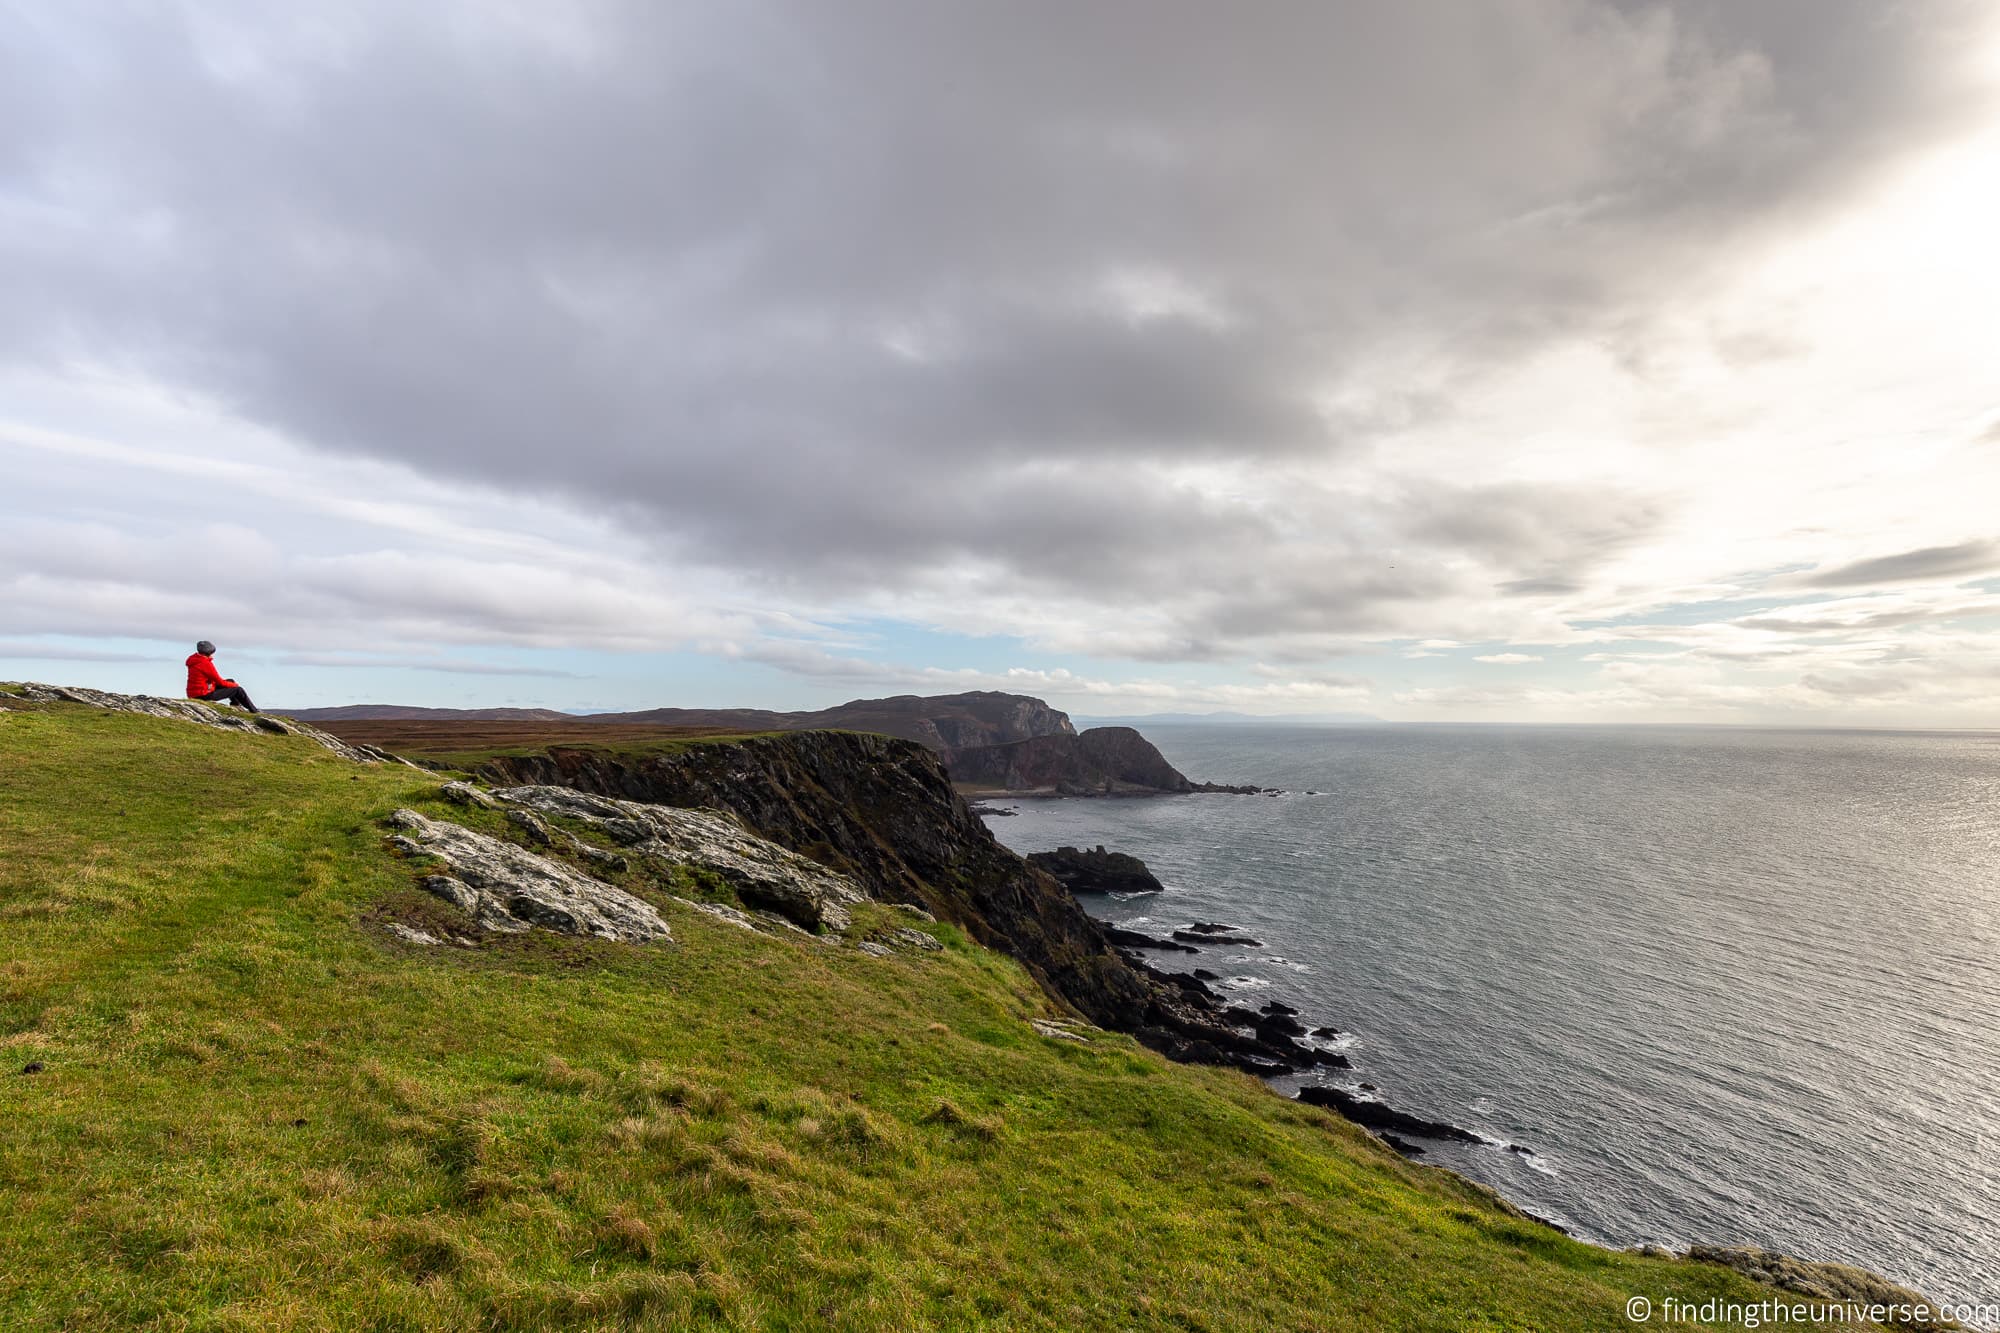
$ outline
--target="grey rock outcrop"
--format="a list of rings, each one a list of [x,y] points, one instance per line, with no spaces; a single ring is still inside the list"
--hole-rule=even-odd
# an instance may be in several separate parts
[[[725,878],[746,906],[767,909],[806,929],[845,929],[851,918],[845,906],[868,896],[854,880],[750,832],[736,817],[718,811],[661,806],[598,796],[565,787],[523,786],[496,790],[493,795],[504,802],[543,814],[574,819],[602,832],[632,854],[710,869]]]
[[[71,702],[102,709],[188,722],[220,730],[304,737],[345,758],[362,763],[409,763],[374,746],[350,744],[312,726],[271,714],[248,714],[193,700],[152,696],[119,694],[82,687],[53,686],[34,682],[22,683],[19,697],[36,702]]]
[[[794,937],[825,947],[840,947],[844,942],[837,934],[816,934],[775,913],[767,911],[748,912],[726,904],[692,900],[676,895],[674,901],[686,907],[760,935]]]
[[[409,854],[443,861],[451,873],[426,875],[422,887],[462,908],[485,930],[513,933],[539,927],[560,933],[639,943],[671,938],[667,924],[651,905],[624,890],[509,843],[446,821],[431,820],[411,809],[398,809],[389,821],[404,832],[390,837],[390,844]]]
[[[1753,1279],[1818,1300],[1853,1304],[1936,1308],[1927,1298],[1869,1271],[1847,1265],[1803,1260],[1752,1246],[1730,1247],[1696,1244],[1687,1251],[1687,1259],[1721,1265]],[[1939,1329],[1957,1326],[1933,1323],[1907,1323],[1901,1326],[1922,1329]]]
[[[1029,1020],[1031,1028],[1040,1035],[1048,1038],[1082,1044],[1089,1044],[1091,1039],[1080,1030],[1080,1025],[1074,1020],[1037,1018]]]
[[[501,808],[498,802],[482,790],[469,783],[461,781],[448,781],[441,785],[439,794],[453,803],[480,809],[496,810]]]

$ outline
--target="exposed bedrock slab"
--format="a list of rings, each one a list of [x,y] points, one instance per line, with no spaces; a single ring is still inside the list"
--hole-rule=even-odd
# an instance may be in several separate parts
[[[737,818],[718,811],[647,804],[605,797],[556,786],[518,786],[493,791],[498,800],[546,814],[574,819],[602,832],[629,852],[673,863],[700,866],[722,875],[746,904],[774,912],[805,928],[844,928],[851,921],[844,904],[862,901],[867,895],[852,879],[750,832]]]
[[[433,858],[448,866],[448,873],[434,873],[423,879],[424,888],[462,907],[483,929],[513,933],[538,926],[559,933],[639,943],[671,938],[667,924],[651,905],[622,889],[496,838],[444,821],[432,820],[412,810],[400,808],[388,818],[402,833],[390,837],[391,844],[412,855]]]
[[[181,698],[120,694],[83,687],[50,685],[34,682],[22,683],[20,698],[41,702],[70,702],[107,710],[188,722],[214,729],[304,737],[348,759],[363,763],[409,763],[374,746],[352,745],[314,727],[269,713],[251,714],[198,701]]]

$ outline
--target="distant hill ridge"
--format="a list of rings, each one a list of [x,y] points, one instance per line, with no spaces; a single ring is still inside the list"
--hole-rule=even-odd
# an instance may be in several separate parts
[[[1181,775],[1140,733],[1124,725],[1077,731],[1067,714],[1032,696],[989,690],[936,696],[907,695],[857,700],[817,711],[669,708],[581,715],[538,709],[443,709],[380,705],[298,710],[290,714],[304,721],[558,721],[575,724],[723,728],[742,731],[846,730],[877,733],[915,741],[939,753],[955,783],[981,791],[1085,795],[1177,793],[1213,789]]]
[[[459,709],[381,704],[361,704],[313,709],[291,710],[285,715],[312,722],[327,722],[377,720],[417,721],[421,720],[510,721],[572,721],[576,715],[543,708],[509,708]]]

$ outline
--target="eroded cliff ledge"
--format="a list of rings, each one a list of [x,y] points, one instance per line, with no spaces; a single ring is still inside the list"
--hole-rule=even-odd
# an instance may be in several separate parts
[[[553,786],[656,805],[719,809],[734,815],[756,834],[858,881],[877,899],[918,905],[1021,961],[1051,995],[1100,1026],[1132,1033],[1154,1048],[1187,1061],[1234,1064],[1262,1073],[1312,1065],[1315,1055],[1303,1047],[1241,1032],[1197,980],[1167,977],[1121,955],[1068,889],[997,842],[954,789],[936,754],[921,744],[880,735],[841,732],[797,732],[681,746],[657,752],[556,745],[539,754],[495,756],[484,763],[479,776],[496,784]]]

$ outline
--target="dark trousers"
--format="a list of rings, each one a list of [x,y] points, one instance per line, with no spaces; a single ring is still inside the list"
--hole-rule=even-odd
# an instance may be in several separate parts
[[[222,686],[202,698],[206,701],[217,703],[230,703],[245,711],[253,713],[259,712],[245,690],[240,686]]]

